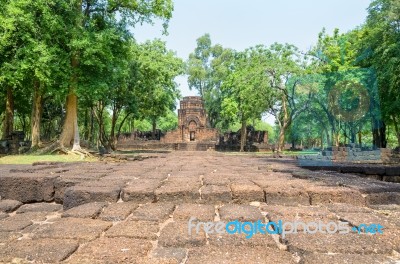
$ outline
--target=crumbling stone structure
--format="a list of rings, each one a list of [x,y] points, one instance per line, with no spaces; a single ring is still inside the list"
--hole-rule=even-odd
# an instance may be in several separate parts
[[[180,108],[178,111],[178,129],[166,133],[166,135],[160,140],[164,143],[178,143],[201,142],[216,142],[217,140],[218,130],[210,128],[206,112],[204,108],[204,103],[201,97],[197,96],[191,96],[189,97],[185,97],[181,100],[180,104]]]
[[[302,155],[298,156],[299,161],[304,164],[310,163],[328,163],[364,163],[362,162],[371,163],[384,163],[388,164],[393,163],[400,163],[400,155],[390,149],[386,148],[376,149],[370,148],[361,148],[356,146],[356,144],[350,144],[345,147],[331,147],[324,150],[316,155]]]

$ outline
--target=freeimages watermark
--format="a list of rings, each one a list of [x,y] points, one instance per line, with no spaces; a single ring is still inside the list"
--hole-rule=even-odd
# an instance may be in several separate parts
[[[267,235],[278,234],[282,235],[282,238],[289,234],[298,234],[296,233],[313,234],[319,233],[324,234],[333,234],[337,233],[342,234],[348,234],[352,232],[360,234],[383,234],[384,227],[379,224],[362,224],[357,227],[350,227],[349,223],[340,221],[336,222],[323,223],[322,221],[304,223],[306,222],[298,221],[292,222],[279,220],[278,222],[273,222],[263,223],[260,219],[256,222],[241,222],[237,220],[226,223],[221,221],[217,222],[198,222],[196,218],[191,217],[188,223],[188,232],[190,236],[194,231],[197,235],[200,231],[204,231],[207,234],[221,234],[225,233],[232,234],[244,234],[247,240],[251,238],[255,235],[260,234]]]

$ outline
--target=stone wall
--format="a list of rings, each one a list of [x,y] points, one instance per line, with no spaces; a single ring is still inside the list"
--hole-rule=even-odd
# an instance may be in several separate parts
[[[354,163],[400,163],[400,158],[399,154],[394,153],[391,149],[387,148],[375,149],[364,149],[357,147],[354,143],[346,147],[331,147],[321,152],[316,155],[302,155],[298,156],[299,161],[304,163],[311,162],[323,162],[327,163],[331,162],[336,163],[347,163],[345,162]]]

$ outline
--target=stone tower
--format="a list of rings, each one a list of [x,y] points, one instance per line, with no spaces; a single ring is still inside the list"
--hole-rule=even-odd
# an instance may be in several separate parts
[[[217,139],[217,130],[210,128],[206,112],[204,108],[204,103],[201,97],[197,96],[191,96],[185,97],[180,101],[180,108],[178,111],[178,129],[167,133],[165,136],[163,141],[167,143],[194,142],[215,142]]]

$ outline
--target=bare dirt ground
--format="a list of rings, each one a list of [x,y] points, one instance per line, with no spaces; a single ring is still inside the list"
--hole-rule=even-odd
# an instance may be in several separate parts
[[[229,155],[213,152],[173,152],[158,154],[151,153],[152,158],[138,161],[79,163],[55,163],[32,165],[0,165],[0,263],[247,263],[400,263],[400,185],[338,172],[314,172],[298,167],[294,160],[284,159],[271,159],[260,156],[244,155]],[[244,234],[206,234],[202,231],[189,233],[188,222],[191,217],[196,217],[198,221],[227,222],[237,220],[242,222],[295,221],[328,223],[341,221],[349,223],[349,228],[358,227],[362,224],[379,224],[383,226],[383,234],[362,234],[352,231],[348,234],[342,234],[338,231],[331,234],[305,234],[300,228],[298,234],[283,235],[258,234],[247,240]]]

